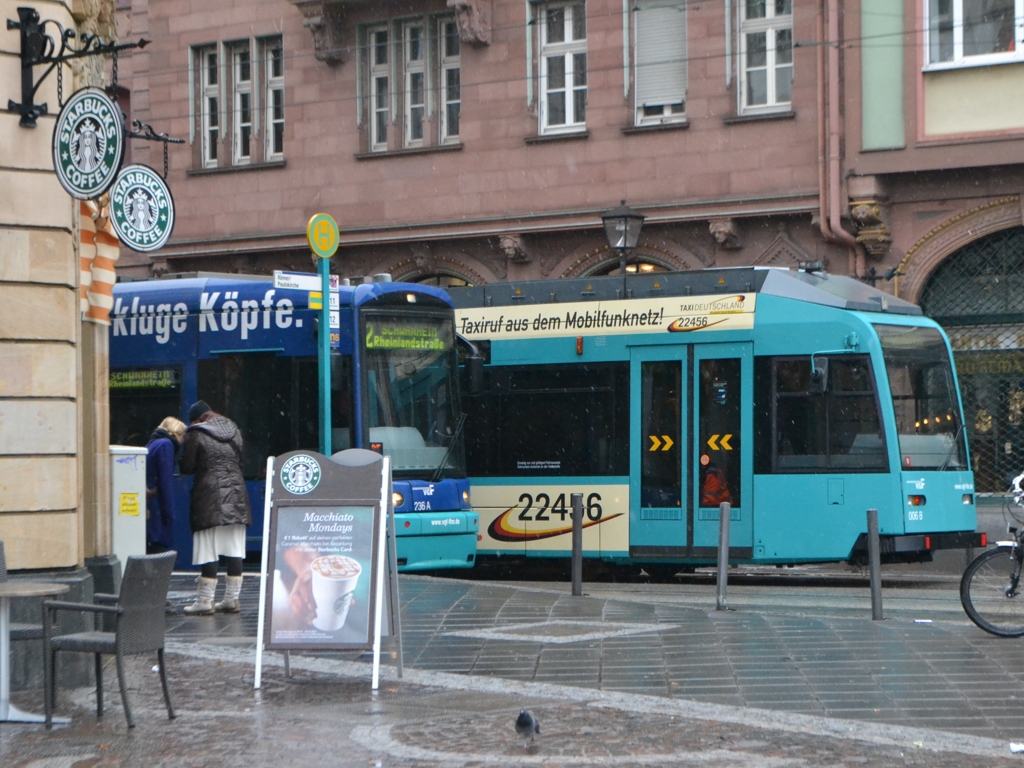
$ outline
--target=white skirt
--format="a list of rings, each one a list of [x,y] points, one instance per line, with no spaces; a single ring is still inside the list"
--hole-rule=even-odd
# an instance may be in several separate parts
[[[216,562],[220,556],[236,558],[245,558],[245,536],[246,526],[238,524],[219,526],[203,530],[193,534],[193,552],[192,565],[200,565],[211,562]]]

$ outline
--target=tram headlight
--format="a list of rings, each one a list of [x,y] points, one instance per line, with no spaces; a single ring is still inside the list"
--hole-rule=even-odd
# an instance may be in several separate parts
[[[462,493],[462,500],[464,504],[469,505],[470,501],[470,495],[468,490],[464,490]]]
[[[973,494],[963,494],[962,499],[962,503],[965,505],[970,505],[974,503]]]
[[[394,507],[398,508],[404,505],[404,497],[400,492],[394,491],[392,495],[392,502]]]

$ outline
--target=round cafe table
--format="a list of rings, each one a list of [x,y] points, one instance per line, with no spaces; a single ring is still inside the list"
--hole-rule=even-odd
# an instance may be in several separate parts
[[[44,716],[21,711],[10,703],[10,683],[11,679],[10,666],[10,599],[21,597],[46,597],[58,595],[69,592],[68,584],[32,582],[12,580],[0,583],[0,722],[41,723],[45,721]]]

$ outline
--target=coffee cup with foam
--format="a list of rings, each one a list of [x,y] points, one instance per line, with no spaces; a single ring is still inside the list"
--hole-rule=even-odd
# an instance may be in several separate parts
[[[313,597],[316,604],[316,617],[313,622],[314,628],[327,632],[336,632],[344,627],[362,568],[358,561],[343,555],[326,555],[315,559],[311,564]]]

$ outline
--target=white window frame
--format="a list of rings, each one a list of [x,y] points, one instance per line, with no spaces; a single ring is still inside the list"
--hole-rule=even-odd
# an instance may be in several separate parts
[[[218,144],[222,138],[220,120],[220,76],[218,50],[217,45],[195,49],[199,61],[200,81],[200,108],[202,168],[215,168],[218,164]]]
[[[932,61],[932,48],[938,49],[939,41],[935,39],[932,27],[931,0],[922,0],[923,18],[923,27],[925,35],[925,44],[923,48],[923,68],[927,71],[973,67],[1024,61],[1024,0],[1014,0],[1014,50],[986,54],[964,55],[964,23],[963,0],[950,0],[952,7],[953,58],[946,61]]]
[[[572,38],[575,16],[581,9],[586,13],[585,2],[554,2],[540,6],[538,27],[539,39],[539,132],[543,135],[551,135],[586,131],[585,116],[586,93],[589,86],[587,80],[587,67],[583,69],[583,86],[576,85],[574,68],[577,55],[587,56],[587,41],[584,18],[584,37],[577,39]],[[564,33],[562,42],[548,43],[548,11],[557,8],[564,9]],[[549,95],[563,91],[565,99],[565,123],[550,124]],[[550,88],[549,59],[561,58],[564,63],[564,82],[561,88]],[[584,92],[584,116],[575,115],[575,94],[578,90]]]
[[[272,38],[264,41],[264,59],[265,105],[266,115],[264,123],[266,131],[264,153],[264,160],[283,160],[285,116],[284,92],[284,60],[282,39]],[[275,151],[274,143],[277,126],[280,126],[281,140],[281,151]],[[275,54],[280,67],[279,75],[274,73]],[[279,115],[275,108],[279,106]]]
[[[235,165],[249,164],[252,159],[253,137],[253,82],[255,73],[251,48],[248,42],[241,44],[234,44],[230,47],[232,82],[232,160]],[[248,68],[248,79],[242,80],[243,66]],[[243,154],[243,148],[247,149],[247,153]]]
[[[636,126],[686,122],[685,104],[688,81],[687,52],[688,44],[687,5],[676,0],[637,0],[633,3],[634,23],[634,118]],[[649,12],[651,21],[646,23],[641,16]],[[665,17],[665,13],[680,14],[681,18]],[[642,36],[656,35],[654,40],[641,40]],[[658,30],[657,34],[641,30]]]
[[[369,114],[369,141],[371,152],[387,151],[390,119],[390,82],[391,74],[390,63],[392,54],[391,49],[391,31],[388,25],[372,26],[367,31],[368,48]],[[385,37],[384,49],[386,61],[377,63],[378,37],[382,32]],[[383,80],[383,93],[381,93],[381,80]],[[383,136],[379,133],[382,126]],[[379,121],[383,118],[383,126]]]
[[[446,16],[438,19],[438,44],[440,73],[439,84],[440,140],[442,144],[458,143],[461,120],[461,41],[454,17]],[[450,24],[453,28],[456,51],[453,55],[448,53],[448,29]],[[454,95],[449,91],[448,78],[450,71],[455,73],[457,91]],[[449,123],[449,108],[454,105],[459,113],[454,128]]]
[[[778,99],[776,88],[776,69],[788,67],[793,73],[792,48],[793,13],[776,15],[775,0],[765,0],[766,14],[764,18],[746,19],[746,2],[740,0],[739,55],[740,61],[739,66],[740,86],[738,90],[740,114],[753,114],[768,113],[791,110],[792,106],[790,87],[790,99],[783,101]],[[749,80],[747,48],[747,35],[764,33],[766,38],[766,63],[764,67],[766,82],[766,104],[748,105]],[[778,64],[776,60],[776,39],[779,32],[789,30],[791,43],[790,50],[790,62]],[[790,7],[790,11],[796,0],[792,0]]]
[[[403,78],[404,82],[403,105],[403,147],[414,148],[422,147],[427,126],[427,101],[428,97],[427,78],[427,25],[425,19],[403,24]],[[419,132],[418,136],[413,132],[418,126]],[[418,54],[418,59],[413,57]]]

